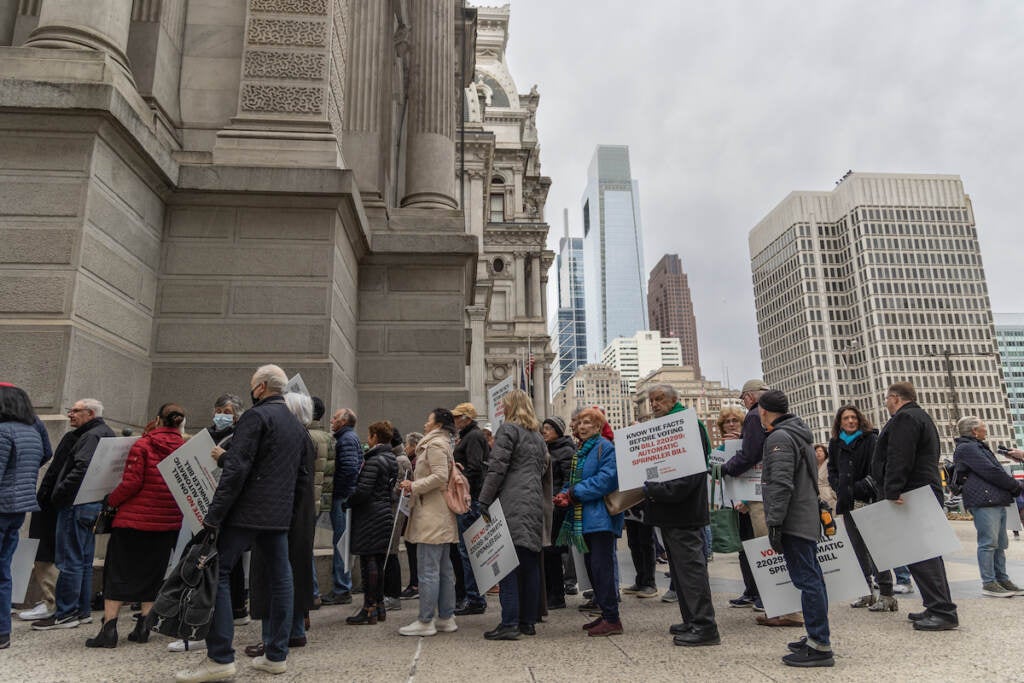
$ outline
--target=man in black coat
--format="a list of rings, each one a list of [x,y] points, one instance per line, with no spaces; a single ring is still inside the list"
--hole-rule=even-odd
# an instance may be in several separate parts
[[[208,659],[196,669],[177,672],[176,681],[194,683],[233,676],[236,671],[233,644],[234,626],[230,594],[230,574],[243,552],[251,546],[260,550],[268,577],[270,637],[265,644],[265,655],[252,660],[252,667],[270,673],[284,673],[287,669],[286,660],[293,613],[293,580],[289,557],[288,532],[292,522],[297,478],[309,441],[304,427],[288,408],[282,395],[287,379],[283,370],[274,364],[258,368],[252,378],[250,395],[255,405],[238,420],[230,447],[219,459],[223,470],[204,522],[206,533],[216,533],[219,559],[219,581],[212,625],[206,640]]]
[[[882,497],[898,504],[903,504],[902,494],[924,486],[930,486],[941,506],[943,499],[938,464],[940,449],[938,432],[931,418],[916,402],[916,389],[908,382],[899,382],[890,386],[884,398],[885,406],[891,417],[879,434],[872,466],[874,479],[880,485]],[[956,606],[952,601],[943,560],[941,556],[909,565],[910,571],[921,592],[925,611],[908,615],[916,630],[950,630],[959,627]]]
[[[490,451],[486,436],[476,422],[477,412],[473,404],[467,402],[458,405],[452,411],[459,434],[459,439],[453,453],[454,461],[462,466],[462,471],[469,485],[471,498],[471,505],[468,512],[457,517],[460,538],[459,543],[453,547],[453,562],[457,568],[461,561],[465,598],[465,604],[457,606],[455,614],[461,616],[485,613],[487,605],[485,596],[480,596],[462,535],[479,516],[479,497],[487,467],[487,461]],[[458,554],[458,559],[455,558],[455,550]]]

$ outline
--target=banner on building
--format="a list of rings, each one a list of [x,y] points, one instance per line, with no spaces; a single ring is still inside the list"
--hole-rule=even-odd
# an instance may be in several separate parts
[[[489,417],[492,428],[492,434],[496,432],[504,420],[504,409],[502,403],[502,398],[508,393],[515,388],[514,378],[511,376],[491,387],[488,391],[488,397]]]
[[[883,500],[850,512],[854,519],[877,569],[882,571],[933,558],[960,550],[961,544],[938,502],[931,486],[924,486],[902,494],[903,504]]]
[[[697,414],[694,410],[686,410],[615,431],[615,442],[619,490],[625,491],[641,487],[647,481],[667,481],[707,471]]]
[[[113,491],[121,481],[127,458],[131,447],[140,437],[106,437],[100,439],[73,504],[78,505],[102,501],[104,497]]]
[[[488,507],[491,520],[490,525],[481,517],[468,527],[463,536],[479,592],[483,594],[516,568],[519,562],[501,505],[500,500],[496,500]]]
[[[158,468],[184,517],[184,523],[194,535],[200,531],[222,471],[210,454],[215,445],[208,431],[203,429],[191,438],[182,446],[158,464]]]

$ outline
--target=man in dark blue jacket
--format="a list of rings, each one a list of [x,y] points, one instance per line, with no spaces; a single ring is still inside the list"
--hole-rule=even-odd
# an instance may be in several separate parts
[[[330,511],[333,531],[333,587],[331,592],[321,597],[323,605],[348,604],[352,602],[351,591],[351,574],[337,545],[344,533],[346,525],[346,514],[345,504],[350,495],[354,492],[363,459],[363,448],[355,429],[357,417],[351,409],[343,408],[334,413],[331,424],[335,439],[335,466],[333,480],[332,502]]]

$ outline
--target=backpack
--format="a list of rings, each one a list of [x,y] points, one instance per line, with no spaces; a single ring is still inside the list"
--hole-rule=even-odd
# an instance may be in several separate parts
[[[146,622],[147,629],[178,639],[195,641],[204,639],[209,632],[212,622],[218,579],[219,558],[216,546],[216,533],[208,531],[204,536],[197,536],[185,550],[181,559],[165,581],[158,594]]]
[[[471,498],[469,484],[462,472],[462,465],[450,458],[450,472],[447,485],[443,491],[444,498],[449,510],[456,514],[465,514],[470,510]]]

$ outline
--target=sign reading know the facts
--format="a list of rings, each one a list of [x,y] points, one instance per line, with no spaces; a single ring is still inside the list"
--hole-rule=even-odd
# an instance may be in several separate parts
[[[73,504],[76,505],[98,502],[115,489],[121,481],[127,458],[131,447],[140,437],[106,437],[100,439]]]
[[[210,454],[215,445],[208,431],[203,429],[161,462],[157,466],[175,500],[184,516],[184,523],[194,534],[200,531],[222,471],[217,466]]]
[[[502,398],[514,388],[513,377],[510,376],[492,387],[488,391],[489,418],[491,423],[492,433],[496,433],[498,429],[504,420],[504,410],[502,402]]]
[[[854,519],[877,569],[882,571],[926,560],[957,551],[961,548],[961,544],[938,502],[932,488],[927,485],[902,494],[902,506],[886,499],[850,512]]]
[[[767,535],[742,542],[744,550],[752,567],[753,575],[768,618],[801,611],[801,595],[799,590],[793,586],[783,555],[772,550]],[[818,540],[817,557],[825,580],[828,598],[831,603],[852,599],[865,594],[868,588],[842,519],[836,518],[837,532],[832,538],[823,537]]]
[[[491,523],[487,525],[482,517],[469,526],[462,536],[466,545],[478,590],[482,594],[491,588],[516,568],[519,562],[501,505],[500,500],[495,500],[489,507]]]
[[[625,491],[642,487],[646,481],[667,481],[707,471],[696,411],[689,409],[618,430],[615,434],[615,443],[619,491]]]

